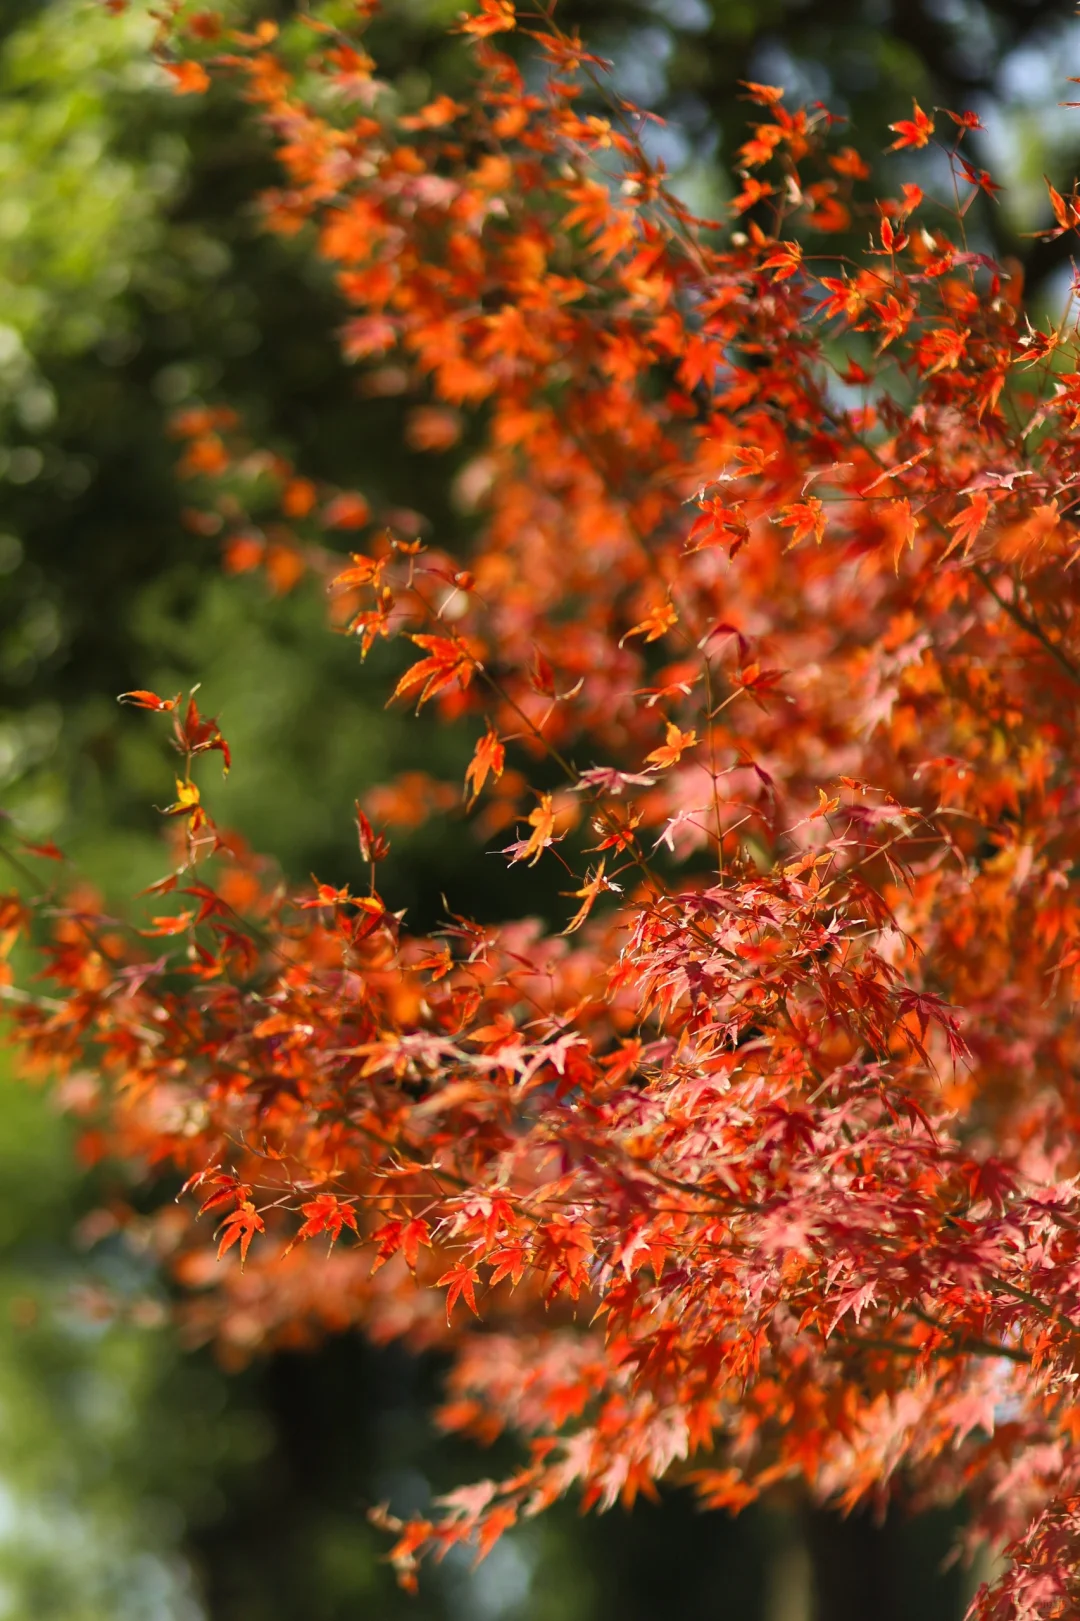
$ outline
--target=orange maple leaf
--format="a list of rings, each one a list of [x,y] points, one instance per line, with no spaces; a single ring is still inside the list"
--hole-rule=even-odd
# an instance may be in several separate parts
[[[802,265],[803,251],[799,243],[792,241],[786,241],[778,244],[778,249],[762,262],[761,269],[774,269],[773,281],[782,281],[796,274]]]
[[[934,119],[925,114],[917,102],[913,102],[913,118],[909,120],[902,120],[890,125],[890,129],[896,132],[898,137],[888,150],[912,147],[919,148],[927,146],[934,130]]]
[[[665,743],[646,756],[646,763],[664,769],[676,763],[684,752],[697,744],[698,738],[694,729],[684,732],[674,723],[667,722]]]
[[[824,789],[818,788],[818,805],[811,813],[808,820],[812,821],[829,815],[839,808],[840,801],[838,797],[830,798]]]
[[[893,541],[894,553],[893,558],[895,572],[899,573],[899,563],[905,544],[913,550],[917,531],[917,523],[908,498],[898,498],[889,502],[886,508],[886,518]]]
[[[623,643],[632,636],[642,635],[646,643],[655,642],[678,622],[678,614],[669,600],[653,607],[643,619],[629,630],[622,639]]]
[[[471,16],[464,15],[459,25],[459,31],[477,38],[485,38],[496,33],[513,30],[516,26],[516,16],[515,7],[511,0],[481,0],[479,13]]]
[[[151,691],[138,689],[133,691],[120,694],[118,698],[119,702],[129,704],[133,706],[154,711],[175,711],[179,704],[181,695],[177,694],[172,699],[163,699]]]
[[[605,890],[618,890],[619,886],[615,885],[605,877],[604,873],[606,857],[602,857],[592,880],[587,880],[583,887],[573,892],[567,892],[571,898],[582,899],[582,904],[573,918],[562,933],[568,935],[579,929],[586,920],[599,894]]]
[[[329,583],[332,591],[347,591],[370,585],[377,585],[385,567],[385,559],[375,559],[360,553],[351,553],[353,566],[338,573]]]
[[[739,81],[747,93],[746,99],[767,107],[773,107],[782,102],[784,94],[784,88],[751,81]]]
[[[451,638],[415,634],[409,638],[429,655],[415,664],[400,678],[391,698],[397,698],[420,688],[417,704],[418,710],[428,701],[455,684],[463,689],[469,687],[477,668],[477,662],[465,644]]]
[[[205,93],[209,88],[210,80],[205,68],[200,64],[191,60],[174,63],[165,63],[164,67],[173,79],[175,93],[179,95]]]
[[[254,1234],[265,1230],[265,1222],[250,1200],[245,1200],[223,1221],[217,1255],[219,1260],[235,1244],[239,1242],[242,1269]]]
[[[466,790],[470,807],[474,804],[489,774],[497,780],[502,776],[505,760],[505,747],[490,724],[478,742],[465,774]]]
[[[797,545],[810,534],[819,545],[826,529],[827,517],[823,504],[819,498],[812,496],[803,501],[793,503],[782,509],[775,521],[783,527],[792,528],[792,534],[788,549]]]
[[[358,1233],[355,1210],[352,1206],[332,1194],[320,1194],[315,1199],[301,1205],[301,1211],[306,1219],[297,1232],[294,1243],[312,1238],[324,1232],[329,1234],[331,1249],[345,1226]]]
[[[531,811],[527,820],[532,832],[519,851],[514,855],[513,860],[528,860],[530,866],[535,865],[545,847],[551,843],[555,819],[551,793],[541,794],[540,803]]]
[[[1057,231],[1040,233],[1048,238],[1055,238],[1071,230],[1075,230],[1080,224],[1080,207],[1078,207],[1076,188],[1068,199],[1062,196],[1044,175],[1051,205],[1058,227]]]
[[[460,1262],[441,1276],[437,1281],[437,1286],[447,1286],[446,1310],[448,1323],[453,1307],[459,1298],[463,1298],[474,1315],[479,1316],[475,1295],[476,1274],[475,1269],[464,1262]]]
[[[987,491],[976,491],[970,497],[968,506],[948,522],[948,527],[954,531],[953,538],[943,554],[945,558],[959,545],[963,546],[965,555],[969,554],[972,544],[984,528],[990,509],[990,498]]]

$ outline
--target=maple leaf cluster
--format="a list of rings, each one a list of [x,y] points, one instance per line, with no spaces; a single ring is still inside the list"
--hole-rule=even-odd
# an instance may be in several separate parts
[[[420,519],[315,481],[247,443],[231,412],[207,406],[177,418],[194,528],[221,533],[228,570],[260,569],[279,592],[311,572],[330,586],[333,623],[376,660],[385,641],[413,651],[391,693],[476,738],[463,791],[483,837],[512,833],[506,856],[548,873],[561,934],[527,920],[483,928],[460,916],[420,939],[377,885],[390,822],[446,812],[445,787],[414,771],[357,806],[366,891],[323,883],[294,896],[207,811],[193,769],[225,740],[195,704],[136,691],[127,700],[170,715],[183,768],[169,816],[175,867],[154,889],[180,906],[140,930],[101,916],[86,894],[5,901],[1,940],[34,930],[53,982],[48,996],[12,990],[13,1021],[29,1068],[79,1074],[78,1105],[128,1164],[188,1178],[184,1198],[153,1224],[159,1249],[191,1291],[187,1326],[234,1357],[351,1326],[455,1352],[443,1423],[485,1441],[508,1428],[526,1448],[517,1473],[451,1494],[433,1518],[389,1525],[405,1582],[422,1554],[492,1541],[574,1487],[588,1504],[629,1503],[663,1477],[692,1483],[707,1504],[736,1510],[782,1481],[844,1508],[902,1491],[915,1504],[967,1498],[972,1532],[1009,1548],[1007,1573],[974,1602],[986,1621],[1073,1614],[1080,1600],[1080,1097],[1078,861],[1080,350],[1074,328],[1031,328],[1017,277],[966,243],[968,205],[995,188],[963,155],[971,113],[896,123],[896,151],[935,145],[956,181],[949,208],[909,181],[883,201],[825,109],[791,110],[773,86],[746,87],[758,121],[741,153],[733,223],[697,220],[668,188],[634,109],[603,91],[603,65],[552,20],[518,19],[510,0],[487,0],[461,24],[476,59],[474,94],[403,114],[356,36],[311,23],[316,97],[302,90],[267,23],[251,34],[161,24],[178,91],[237,78],[275,144],[282,184],[263,201],[270,230],[308,229],[348,305],[341,350],[376,380],[389,365],[415,396],[409,443],[443,452],[470,422],[474,449],[457,478],[479,520],[467,558],[425,539]],[[1073,204],[1051,193],[1055,230],[1076,228]]]

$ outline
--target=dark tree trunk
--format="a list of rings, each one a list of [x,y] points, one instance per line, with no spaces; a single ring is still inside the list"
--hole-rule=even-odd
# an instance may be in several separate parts
[[[865,1511],[844,1518],[832,1512],[809,1510],[804,1522],[812,1575],[814,1621],[960,1621],[966,1605],[962,1574],[954,1562],[946,1568],[955,1533],[956,1517],[940,1512],[909,1519],[894,1511],[881,1523]]]

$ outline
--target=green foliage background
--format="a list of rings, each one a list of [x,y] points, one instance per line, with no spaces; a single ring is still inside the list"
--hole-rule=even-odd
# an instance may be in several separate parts
[[[198,681],[236,749],[236,767],[213,808],[294,877],[347,878],[356,866],[351,801],[390,770],[417,766],[459,781],[465,738],[383,711],[381,679],[359,669],[355,648],[325,631],[324,606],[312,589],[273,599],[257,581],[222,577],[214,544],[185,530],[166,426],[171,410],[194,399],[228,399],[260,441],[285,451],[305,470],[423,510],[443,540],[465,534],[449,494],[453,457],[416,457],[403,450],[401,401],[363,397],[335,352],[339,308],[327,277],[303,246],[262,235],[250,200],[272,172],[258,133],[226,97],[175,98],[148,57],[145,8],[111,18],[95,0],[8,0],[0,10],[0,803],[22,834],[55,838],[113,899],[127,895],[161,871],[155,804],[169,795],[169,763],[158,728],[113,701],[132,686],[171,692]],[[506,1542],[480,1571],[447,1564],[412,1602],[394,1590],[364,1510],[385,1495],[408,1507],[485,1466],[433,1436],[423,1416],[439,1370],[351,1340],[225,1377],[207,1353],[180,1352],[163,1280],[95,1214],[108,1199],[108,1169],[81,1170],[68,1125],[46,1093],[0,1076],[0,1621],[326,1621],[413,1616],[418,1621],[645,1621],[669,1615],[808,1621],[807,1556],[814,1565],[821,1621],[957,1616],[963,1579],[938,1575],[950,1525],[837,1526],[779,1510],[732,1524],[671,1499],[633,1515],[578,1522],[570,1507]],[[1062,250],[1023,237],[1046,219],[1042,172],[1066,184],[1079,146],[1058,77],[1079,39],[1060,6],[1039,0],[815,0],[573,0],[560,10],[613,59],[618,86],[668,117],[658,141],[685,191],[705,209],[723,201],[723,168],[745,121],[739,79],[778,80],[849,112],[863,145],[885,147],[885,125],[910,105],[976,105],[989,125],[981,156],[1011,188],[973,227],[998,251],[1023,257],[1037,301],[1061,300],[1070,274]],[[451,834],[396,842],[393,898],[421,922],[446,898],[476,913],[545,905],[541,889],[508,896],[498,865]],[[404,104],[463,84],[462,48],[441,33],[458,0],[391,0],[375,31],[375,51]],[[292,5],[263,6],[294,27]]]

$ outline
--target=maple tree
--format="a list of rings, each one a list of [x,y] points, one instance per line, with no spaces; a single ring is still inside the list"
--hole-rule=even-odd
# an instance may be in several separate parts
[[[485,0],[458,25],[476,54],[474,94],[405,113],[382,90],[362,36],[311,18],[312,56],[298,74],[269,22],[235,31],[212,11],[166,7],[157,46],[181,95],[235,78],[274,141],[283,179],[263,201],[270,230],[309,233],[348,306],[341,349],[356,364],[405,374],[412,445],[438,453],[469,436],[456,489],[477,520],[467,557],[355,490],[327,488],[246,438],[227,407],[197,407],[176,418],[195,531],[222,535],[225,566],[287,591],[309,572],[327,581],[334,624],[388,673],[387,693],[475,739],[463,791],[413,771],[357,804],[357,838],[372,881],[362,894],[324,880],[295,895],[207,809],[200,757],[229,747],[196,698],[127,692],[134,707],[168,715],[182,767],[166,817],[174,859],[141,926],[105,917],[88,890],[12,893],[3,906],[5,944],[27,931],[46,960],[49,990],[8,988],[26,1066],[61,1076],[92,1153],[111,1151],[145,1178],[186,1177],[182,1199],[151,1219],[158,1248],[190,1292],[188,1322],[234,1357],[350,1326],[454,1352],[444,1424],[485,1441],[510,1429],[527,1449],[516,1474],[453,1492],[436,1518],[389,1525],[405,1582],[423,1553],[477,1548],[575,1487],[587,1506],[629,1503],[664,1477],[690,1482],[708,1505],[736,1510],[785,1480],[830,1503],[969,1500],[972,1537],[1008,1544],[1010,1567],[974,1604],[984,1618],[1068,1615],[1077,1604],[1080,1483],[1076,989],[1079,964],[1075,523],[1080,386],[1075,328],[1031,326],[1018,278],[981,249],[973,211],[996,187],[964,154],[974,114],[914,109],[891,128],[897,155],[930,148],[937,163],[877,200],[837,118],[757,83],[729,222],[699,220],[668,188],[639,113],[604,89],[603,64],[551,16]],[[457,914],[421,938],[377,883],[394,824],[447,813],[458,802],[511,865],[548,872],[555,924],[479,925]],[[1051,188],[1052,232],[1073,232],[1080,204]],[[857,258],[835,246],[861,225],[871,243]]]

